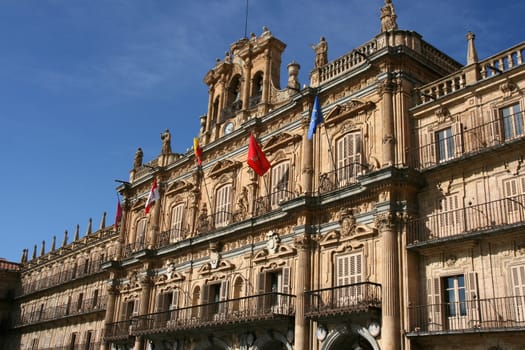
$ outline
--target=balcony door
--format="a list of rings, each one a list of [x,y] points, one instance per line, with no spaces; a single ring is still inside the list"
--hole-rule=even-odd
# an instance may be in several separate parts
[[[260,273],[258,274],[257,286],[258,294],[264,294],[257,299],[257,312],[260,313],[288,314],[290,306],[290,267],[283,267],[282,269]]]
[[[363,300],[363,292],[361,283],[363,280],[363,253],[358,253],[348,254],[336,257],[335,281],[336,287],[335,299],[334,302],[336,307],[344,307],[356,304]]]
[[[513,291],[514,297],[514,302],[515,320],[518,322],[525,322],[525,265],[521,265],[519,266],[515,266],[511,268],[512,280]]]
[[[345,135],[338,140],[336,145],[337,159],[337,177],[336,182],[339,188],[356,182],[356,177],[361,174],[362,170],[361,147],[361,134],[358,132],[353,132]]]

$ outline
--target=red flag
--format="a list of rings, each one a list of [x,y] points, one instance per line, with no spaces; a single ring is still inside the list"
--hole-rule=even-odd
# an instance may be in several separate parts
[[[117,206],[115,220],[115,225],[114,223],[115,230],[118,230],[118,227],[122,217],[122,208],[120,200],[119,196]]]
[[[199,145],[198,138],[194,138],[194,153],[196,157],[198,165],[201,166],[202,164],[202,149]]]
[[[268,171],[271,166],[270,162],[266,158],[260,146],[257,142],[252,133],[250,136],[250,140],[249,144],[247,161],[248,165],[260,176],[264,175]]]
[[[148,214],[153,203],[161,198],[160,197],[160,196],[157,184],[157,181],[155,177],[150,192],[146,202],[145,209],[146,214]]]

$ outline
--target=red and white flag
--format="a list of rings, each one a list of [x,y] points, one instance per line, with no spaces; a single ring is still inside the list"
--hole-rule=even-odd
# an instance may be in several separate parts
[[[153,181],[152,187],[151,189],[145,205],[145,210],[146,214],[148,214],[153,203],[161,198],[159,192],[156,178],[155,177]]]
[[[250,167],[260,176],[262,176],[270,169],[271,165],[267,159],[260,146],[257,142],[253,134],[251,134],[249,143],[248,152],[247,162]]]

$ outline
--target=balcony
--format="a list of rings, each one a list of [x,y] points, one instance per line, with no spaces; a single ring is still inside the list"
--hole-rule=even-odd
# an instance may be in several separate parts
[[[257,216],[263,215],[272,211],[277,210],[281,202],[287,201],[294,198],[296,196],[293,192],[286,190],[277,190],[266,196],[262,196],[257,198],[255,202],[254,215]]]
[[[523,331],[525,328],[525,296],[467,300],[451,303],[446,303],[427,305],[413,306],[409,307],[409,312],[411,327],[407,335],[412,336],[439,334],[443,334],[466,333],[470,332],[477,333],[481,332],[519,330]]]
[[[70,317],[100,312],[106,310],[106,297],[100,297],[98,298],[86,299],[78,305],[77,303],[71,303],[70,305],[66,305],[44,308],[21,315],[16,324],[17,327],[30,325],[59,320]]]
[[[267,293],[254,296],[246,297],[182,308],[140,316],[134,320],[131,330],[132,335],[150,334],[155,333],[185,331],[193,329],[221,327],[222,328],[229,326],[233,327],[251,322],[287,320],[295,315],[295,296],[281,293]]]
[[[187,236],[189,236],[188,232],[184,230],[176,228],[172,228],[172,229],[162,232],[159,235],[155,245],[156,249],[158,249],[169,245],[182,240]]]
[[[143,241],[139,241],[125,245],[122,253],[122,257],[123,259],[131,257],[135,252],[143,250],[146,248],[145,242]]]
[[[469,127],[465,126],[455,134],[442,140],[441,148],[437,142],[423,145],[413,149],[409,153],[409,157],[408,161],[411,166],[419,170],[423,170],[475,155],[481,152],[492,150],[502,145],[509,144],[522,139],[525,137],[522,115],[523,111],[509,116],[507,119],[520,121],[521,125],[509,125],[509,120],[505,123],[499,119],[474,127]]]
[[[131,329],[132,321],[131,319],[107,324],[106,325],[105,330],[104,341],[115,341],[124,340],[129,338]]]
[[[358,181],[358,176],[364,174],[368,169],[367,165],[356,162],[353,162],[345,166],[338,168],[335,170],[327,173],[323,173],[320,175],[318,192],[321,194],[325,193],[356,184]]]
[[[407,233],[409,246],[420,246],[452,239],[464,238],[469,236],[492,232],[494,230],[510,229],[522,225],[525,221],[525,194],[520,195],[497,200],[485,203],[427,216],[407,222]]]
[[[198,217],[197,224],[197,230],[199,234],[203,234],[209,232],[218,228],[224,227],[232,223],[233,223],[233,214],[228,211],[222,210],[210,215],[202,215],[202,214]]]
[[[75,280],[101,272],[101,260],[95,260],[86,263],[80,264],[76,267],[61,271],[54,274],[46,276],[46,277],[31,281],[30,283],[22,283],[22,295],[25,295],[57,286],[67,282]]]
[[[381,285],[373,282],[363,282],[357,283],[305,292],[305,316],[314,319],[320,319],[326,317],[332,317],[338,315],[344,315],[352,313],[367,312],[371,310],[376,310],[381,308]]]
[[[97,342],[90,342],[92,343],[74,344],[66,345],[49,347],[43,348],[45,347],[38,347],[38,350],[96,350],[100,349],[101,343]]]

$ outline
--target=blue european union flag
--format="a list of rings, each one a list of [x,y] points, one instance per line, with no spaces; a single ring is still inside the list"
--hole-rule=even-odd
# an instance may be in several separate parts
[[[310,140],[312,139],[318,125],[324,121],[321,109],[319,103],[318,96],[316,95],[314,102],[308,133],[308,139]]]

